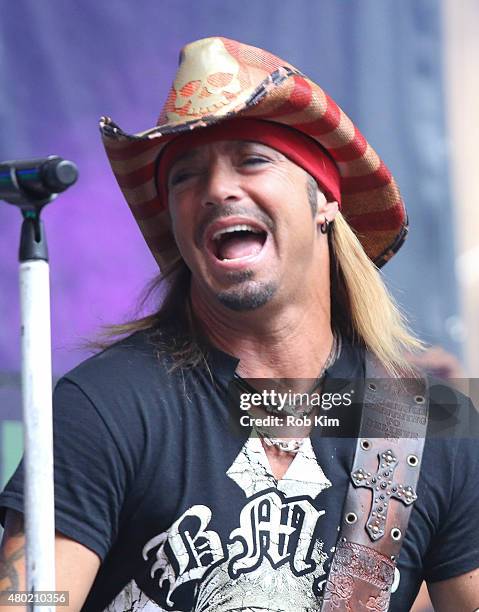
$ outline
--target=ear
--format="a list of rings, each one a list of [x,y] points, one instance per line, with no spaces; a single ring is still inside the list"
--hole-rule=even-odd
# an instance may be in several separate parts
[[[331,223],[335,218],[339,209],[338,201],[327,201],[326,196],[318,188],[317,195],[317,200],[316,221],[317,225],[323,224],[327,220]]]
[[[326,205],[324,213],[324,217],[323,222],[327,219],[331,223],[335,218],[337,214],[339,209],[339,205],[337,201],[332,201],[330,202],[326,202]]]

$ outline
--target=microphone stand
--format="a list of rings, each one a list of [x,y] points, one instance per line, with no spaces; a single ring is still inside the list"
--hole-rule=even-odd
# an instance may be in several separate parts
[[[52,393],[49,262],[45,232],[40,216],[40,210],[22,210],[23,218],[19,256],[20,301],[21,309],[22,383],[22,397],[24,432],[25,523],[26,543],[26,590],[30,593],[41,591],[55,591],[55,548],[53,458]],[[46,609],[34,604],[28,608],[39,612]],[[52,612],[55,608],[47,607]]]
[[[40,217],[41,209],[77,180],[77,170],[75,165],[56,156],[50,156],[46,160],[38,159],[0,164],[0,177],[2,184],[2,199],[20,209],[23,217],[19,254],[19,269],[21,320],[22,375],[22,402],[24,433],[24,505],[26,544],[26,571],[27,609],[36,612],[54,612],[55,595],[41,595],[42,591],[55,592],[55,533],[53,455],[52,389],[49,262],[45,230]],[[38,162],[46,162],[42,173],[37,172]],[[20,175],[27,181],[27,187],[21,186]],[[69,604],[67,597],[56,602]]]

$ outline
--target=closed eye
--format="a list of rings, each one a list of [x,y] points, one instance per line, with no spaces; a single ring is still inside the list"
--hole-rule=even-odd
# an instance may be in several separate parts
[[[263,157],[254,156],[250,156],[245,159],[242,163],[246,165],[256,165],[269,162],[269,160]]]
[[[193,177],[193,172],[179,171],[179,172],[172,174],[174,175],[170,178],[169,183],[171,187],[175,186],[185,181],[191,177],[192,175]]]

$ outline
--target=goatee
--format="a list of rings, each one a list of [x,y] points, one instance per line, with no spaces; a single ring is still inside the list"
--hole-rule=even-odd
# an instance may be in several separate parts
[[[276,283],[271,282],[269,283],[253,283],[249,284],[244,287],[239,287],[218,293],[217,298],[224,306],[234,311],[247,311],[259,308],[266,304],[274,295],[277,289]]]

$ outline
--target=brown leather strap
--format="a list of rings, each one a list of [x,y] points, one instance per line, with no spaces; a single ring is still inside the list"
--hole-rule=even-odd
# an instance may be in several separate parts
[[[422,377],[413,379],[391,378],[376,358],[367,353],[365,389],[360,429],[352,471],[343,512],[341,529],[324,593],[321,612],[332,612],[364,610],[384,611],[388,610],[396,562],[403,542],[413,503],[417,498],[416,492],[428,420],[428,397],[426,380]]]

